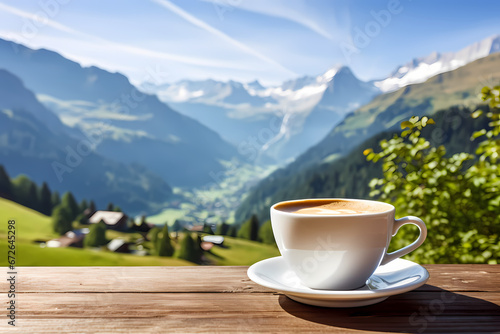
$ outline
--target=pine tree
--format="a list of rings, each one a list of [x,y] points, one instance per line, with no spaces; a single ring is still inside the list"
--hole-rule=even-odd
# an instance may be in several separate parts
[[[40,200],[37,185],[33,182],[32,181],[29,187],[28,200],[27,206],[32,209],[38,211],[40,211]]]
[[[210,225],[205,223],[203,229],[203,233],[204,233],[212,235],[214,234],[212,229]]]
[[[81,214],[89,207],[88,202],[84,199],[80,202],[79,207],[79,214]]]
[[[230,227],[226,222],[222,222],[222,223],[217,225],[216,231],[215,234],[220,235],[227,235]]]
[[[192,239],[191,233],[187,232],[188,233],[184,233],[184,235],[180,243],[180,249],[178,254],[178,258],[186,260],[191,262],[198,263],[200,259],[199,252],[198,247],[199,249],[199,245]]]
[[[32,208],[33,204],[38,202],[38,197],[36,193],[36,187],[30,179],[25,175],[20,175],[14,179],[12,183],[13,187],[14,197],[15,202],[28,207]],[[35,190],[35,198],[33,198],[33,186]]]
[[[173,246],[172,246],[167,223],[165,223],[163,228],[159,235],[158,236],[156,243],[156,252],[158,256],[172,256],[174,252],[174,250]]]
[[[256,241],[258,239],[258,235],[259,225],[256,215],[252,215],[250,219],[243,224],[238,232],[237,236],[240,238]]]
[[[72,230],[72,222],[71,213],[69,209],[61,204],[53,208],[52,218],[52,222],[53,230],[57,233],[61,235],[67,232]]]
[[[179,220],[175,220],[172,226],[171,225],[171,230],[175,233],[175,237],[176,241],[179,235],[179,232],[183,230],[184,228],[182,224],[181,224]]]
[[[108,203],[106,210],[107,211],[112,211],[114,210],[114,206],[113,203],[109,202],[111,203]]]
[[[238,230],[238,226],[236,224],[232,224],[229,228],[227,234],[227,236],[233,237],[237,237]]]
[[[53,209],[61,203],[61,201],[60,196],[58,191],[54,191],[53,193],[52,191],[51,201],[52,205],[52,209]]]
[[[72,193],[70,192],[66,192],[62,197],[61,201],[61,205],[62,205],[69,209],[69,210],[71,214],[71,219],[73,220],[78,216],[79,212],[79,208],[77,203]]]
[[[108,240],[106,238],[106,232],[107,228],[105,223],[101,220],[99,223],[95,224],[92,225],[89,232],[85,238],[84,241],[84,246],[87,247],[99,247],[107,244]]]
[[[82,225],[86,225],[89,224],[89,220],[88,220],[87,216],[82,213],[83,214],[79,214],[74,220],[78,222],[78,223]]]
[[[156,247],[158,240],[159,232],[160,234],[161,230],[159,227],[153,227],[149,232],[149,239],[150,239],[153,246],[155,253],[156,251]]]
[[[171,228],[172,231],[175,232],[180,232],[183,228],[183,227],[179,220],[175,220]]]
[[[13,189],[11,181],[7,173],[2,165],[0,165],[0,197],[6,198],[9,199],[13,199]]]
[[[275,242],[271,221],[269,220],[268,220],[260,227],[258,235],[260,235],[259,236],[258,240],[263,243],[268,244],[274,244]]]
[[[89,209],[90,213],[91,214],[95,213],[97,210],[96,211],[96,206],[94,202],[94,201],[91,200],[89,205]]]
[[[50,190],[46,182],[43,182],[39,195],[40,211],[42,213],[49,216],[52,214],[52,195]]]

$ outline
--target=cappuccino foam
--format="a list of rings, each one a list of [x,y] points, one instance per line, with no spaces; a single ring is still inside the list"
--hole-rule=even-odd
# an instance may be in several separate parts
[[[383,212],[387,211],[387,207],[383,205],[370,202],[342,200],[327,200],[315,199],[313,200],[306,200],[294,202],[283,203],[276,206],[277,210],[300,214],[317,215],[345,215],[366,214]]]

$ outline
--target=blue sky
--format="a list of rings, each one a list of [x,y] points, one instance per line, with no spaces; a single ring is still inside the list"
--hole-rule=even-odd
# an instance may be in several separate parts
[[[100,0],[73,1],[69,0],[0,1],[0,36],[36,48],[42,47],[54,50],[87,66],[94,65],[126,74],[135,83],[150,81],[158,83],[176,81],[182,79],[205,79],[249,81],[257,79],[266,84],[274,84],[303,75],[316,75],[324,72],[331,66],[342,64],[349,65],[357,76],[365,80],[383,77],[399,65],[434,51],[456,51],[472,43],[500,32],[500,1],[460,1],[400,0],[380,1],[358,0],[349,1],[301,0],[139,0],[120,1]]]

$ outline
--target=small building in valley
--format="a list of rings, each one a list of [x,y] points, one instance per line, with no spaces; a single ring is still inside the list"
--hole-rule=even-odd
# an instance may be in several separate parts
[[[205,225],[195,225],[191,227],[188,230],[191,232],[203,232],[204,226]]]
[[[224,237],[223,236],[215,235],[205,235],[207,236],[203,236],[202,239],[205,242],[209,242],[216,245],[220,246],[223,245],[224,239]]]
[[[112,239],[107,245],[108,250],[113,251],[111,252],[128,253],[130,252],[128,243],[125,240],[121,239]]]
[[[82,229],[70,231],[66,233],[59,238],[50,240],[45,243],[45,246],[50,248],[69,247],[83,247],[83,241],[85,237],[89,232],[89,228],[84,228]]]
[[[123,212],[105,211],[96,211],[89,219],[89,224],[96,224],[102,221],[106,224],[108,229],[118,230],[119,231],[123,231],[127,229],[127,223],[128,217]]]

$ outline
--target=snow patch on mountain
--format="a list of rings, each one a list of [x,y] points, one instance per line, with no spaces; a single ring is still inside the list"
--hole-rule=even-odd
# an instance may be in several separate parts
[[[144,92],[157,94],[162,101],[169,103],[200,103],[232,109],[238,111],[247,116],[250,111],[254,113],[275,113],[284,111],[294,113],[308,113],[319,102],[329,83],[342,66],[336,66],[317,76],[306,76],[285,82],[278,86],[266,87],[256,80],[248,83],[239,83],[234,81],[224,82],[212,80],[195,81],[185,80],[170,84],[155,85],[150,83],[142,83],[141,88]]]
[[[475,43],[457,52],[439,53],[435,52],[425,57],[417,58],[406,64],[399,67],[385,79],[374,82],[375,86],[379,88],[382,92],[388,92],[393,91],[410,84],[420,83],[435,75],[456,69],[480,58],[486,57],[490,54],[500,51],[500,35],[496,35]]]

